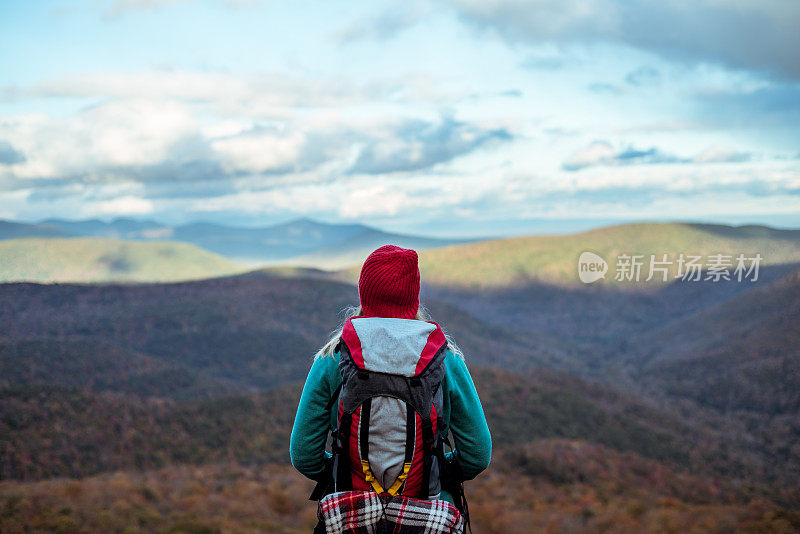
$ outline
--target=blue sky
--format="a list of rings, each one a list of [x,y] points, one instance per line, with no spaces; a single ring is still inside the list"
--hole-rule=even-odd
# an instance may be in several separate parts
[[[149,0],[5,1],[0,9],[0,218],[22,220],[141,217],[172,223],[207,220],[243,225],[272,224],[303,215],[330,222],[363,222],[396,231],[452,236],[563,232],[630,220],[691,220],[800,226],[800,23],[800,3],[780,0],[537,0],[365,2],[272,2],[253,0]]]

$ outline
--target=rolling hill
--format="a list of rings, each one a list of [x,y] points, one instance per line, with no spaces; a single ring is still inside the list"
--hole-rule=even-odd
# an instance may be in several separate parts
[[[142,355],[157,359],[161,368],[141,360],[140,373],[202,372],[195,378],[208,377],[230,381],[219,393],[230,392],[230,382],[243,392],[302,378],[310,365],[311,357],[341,320],[340,310],[358,302],[357,289],[348,284],[320,279],[286,278],[251,274],[190,282],[134,285],[45,285],[20,283],[0,284],[0,324],[6,324],[0,339],[0,356],[7,384],[39,384],[46,357],[63,362],[66,378],[75,368],[69,356],[83,351],[83,359],[89,359],[99,372],[105,369],[106,353],[113,347],[131,361],[140,361]],[[428,306],[476,364],[494,363],[526,368],[569,367],[558,352],[543,347],[531,349],[523,339],[508,329],[490,325],[450,305],[430,300]],[[50,354],[42,345],[63,340],[69,341]],[[180,396],[184,388],[176,386],[168,396]],[[85,386],[71,378],[57,383]],[[60,367],[52,366],[46,372],[54,372]],[[109,376],[119,371],[112,367]]]
[[[291,259],[291,264],[337,269],[358,261],[375,248],[386,243],[405,243],[405,246],[422,249],[460,243],[467,240],[430,238],[390,233],[360,224],[329,224],[303,218],[276,225],[257,227],[239,227],[206,222],[195,222],[179,225],[170,225],[147,219],[117,218],[107,222],[98,219],[78,220],[49,219],[38,223],[24,223],[0,220],[0,240],[24,237],[96,237],[134,241],[176,241],[190,243],[234,261],[254,265],[284,263]]]
[[[21,238],[17,239],[0,240],[0,281],[87,282],[123,281],[130,282],[184,280],[207,278],[243,272],[246,267],[190,244],[175,242],[133,242],[102,238]]]
[[[758,226],[735,227],[718,225],[675,223],[640,223],[612,226],[570,235],[549,235],[490,240],[427,250],[421,254],[421,267],[424,280],[431,285],[473,289],[487,289],[522,286],[537,282],[569,286],[581,285],[577,275],[577,263],[581,252],[590,251],[599,255],[609,263],[609,270],[605,278],[594,285],[618,285],[624,287],[636,287],[632,282],[614,282],[615,260],[619,254],[642,254],[647,259],[654,253],[659,260],[664,253],[674,262],[679,254],[708,256],[714,254],[737,255],[741,253],[750,256],[759,252],[763,258],[761,266],[800,262],[800,230],[780,230]],[[673,262],[669,274],[674,277],[677,268]],[[657,276],[652,281],[657,285],[663,284]],[[352,278],[357,268],[347,271]],[[649,275],[643,270],[642,281]]]
[[[648,386],[657,386],[674,396],[691,398],[703,405],[709,405],[724,411],[747,410],[775,416],[797,414],[800,410],[800,269],[772,283],[731,299],[723,303],[698,312],[650,333],[640,342],[632,343],[642,348],[626,356],[636,368],[637,379]]]

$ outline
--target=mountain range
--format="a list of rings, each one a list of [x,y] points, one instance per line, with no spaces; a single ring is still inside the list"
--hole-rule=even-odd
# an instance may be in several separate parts
[[[536,236],[452,245],[421,252],[422,303],[462,348],[486,413],[495,446],[491,468],[467,486],[475,532],[525,532],[534,526],[540,531],[620,532],[795,531],[800,529],[800,381],[799,377],[800,259],[797,232],[763,228],[651,223],[610,227],[568,236]],[[305,501],[309,484],[288,469],[288,435],[302,384],[314,353],[343,319],[341,310],[358,302],[353,266],[335,272],[283,266],[180,282],[70,284],[0,283],[0,522],[0,526],[36,524],[41,531],[111,532],[132,524],[144,532],[305,531],[314,517]],[[758,280],[689,281],[673,278],[666,284],[628,284],[606,280],[584,285],[577,280],[576,257],[587,249],[611,261],[620,253],[763,254]]]
[[[156,221],[125,218],[116,218],[108,222],[97,219],[79,220],[48,219],[37,223],[25,223],[0,220],[0,240],[24,238],[61,238],[90,237],[132,241],[182,242],[191,244],[235,262],[247,265],[263,265],[289,262],[295,265],[301,265],[334,269],[346,266],[383,244],[392,243],[409,248],[424,249],[468,241],[456,239],[444,239],[389,233],[361,224],[329,224],[303,218],[272,226],[254,227],[238,227],[206,222],[196,222],[180,225],[168,225]]]

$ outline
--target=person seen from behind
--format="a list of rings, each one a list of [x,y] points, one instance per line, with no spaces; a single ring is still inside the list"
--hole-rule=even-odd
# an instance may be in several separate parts
[[[315,356],[303,389],[291,434],[290,451],[292,465],[304,475],[318,482],[312,499],[320,500],[318,532],[352,532],[372,521],[391,521],[395,532],[411,532],[425,524],[426,532],[460,532],[466,510],[460,482],[473,479],[490,465],[491,438],[481,403],[460,349],[422,309],[419,302],[420,276],[416,251],[387,244],[370,253],[361,268],[358,285],[360,305]],[[332,437],[332,452],[325,451],[329,432]],[[417,526],[404,531],[403,522]]]

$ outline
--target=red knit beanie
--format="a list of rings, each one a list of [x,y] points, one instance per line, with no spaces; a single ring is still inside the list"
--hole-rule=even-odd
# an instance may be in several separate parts
[[[358,288],[363,316],[406,318],[411,319],[415,317],[419,306],[420,276],[416,251],[392,245],[384,245],[372,252],[365,261],[361,269]]]

